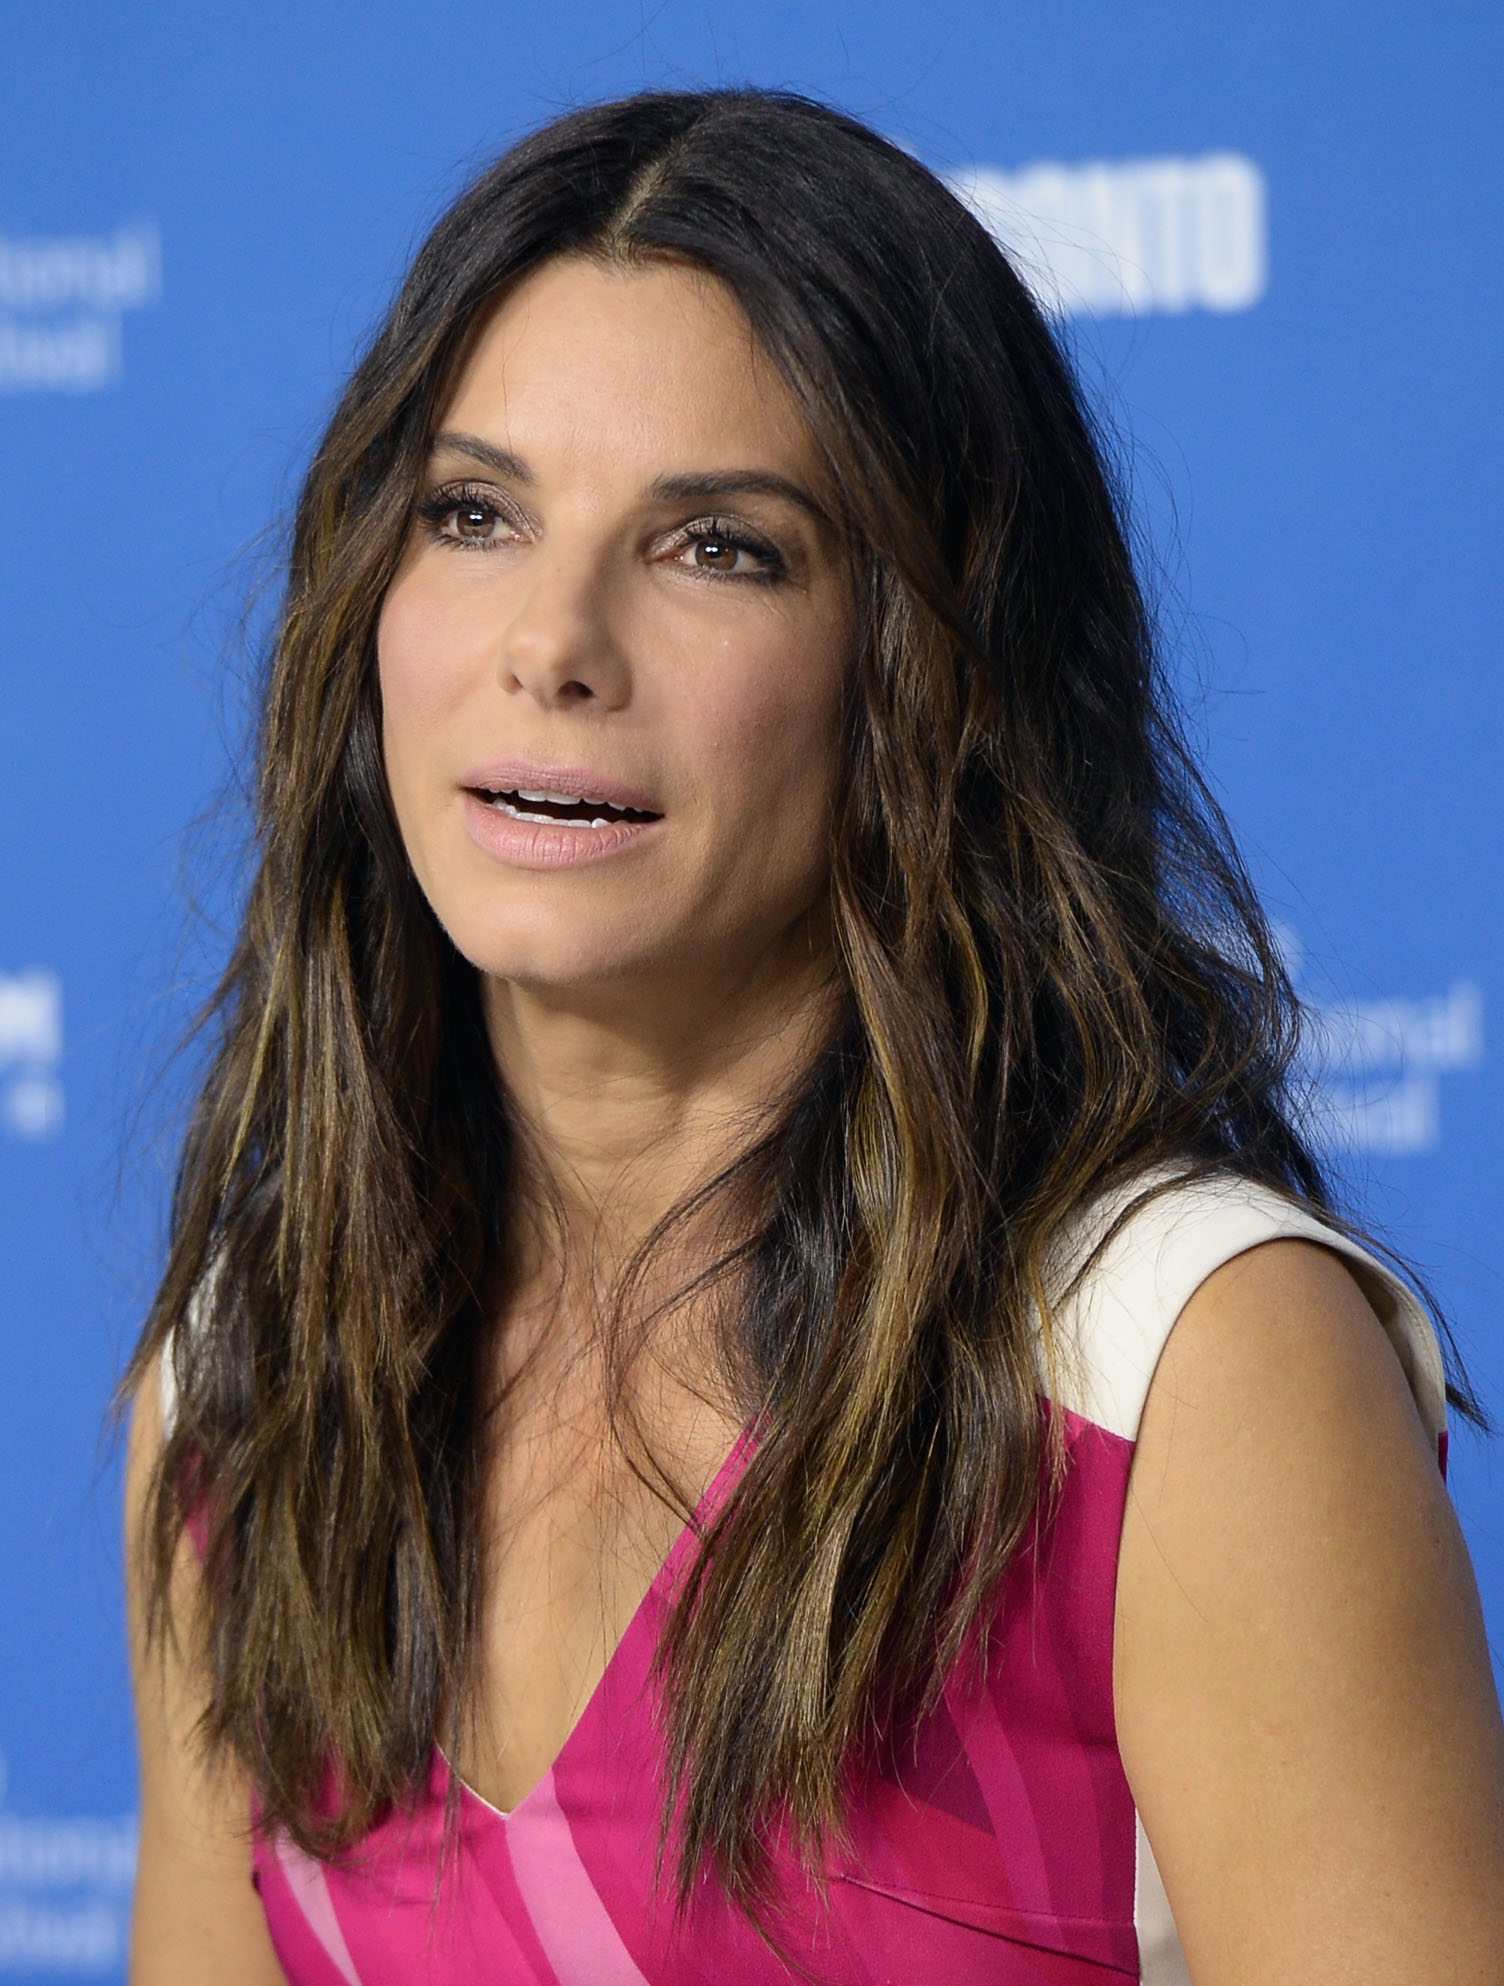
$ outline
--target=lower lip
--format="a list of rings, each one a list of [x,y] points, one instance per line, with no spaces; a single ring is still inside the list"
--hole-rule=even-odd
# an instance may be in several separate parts
[[[464,794],[465,827],[474,842],[486,853],[516,866],[542,870],[574,867],[600,860],[623,851],[659,826],[661,821],[618,821],[599,826],[523,821],[485,802],[469,791]]]

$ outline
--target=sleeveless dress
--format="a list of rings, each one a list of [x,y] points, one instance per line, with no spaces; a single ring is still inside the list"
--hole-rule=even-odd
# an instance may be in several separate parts
[[[1244,1250],[1277,1237],[1317,1240],[1347,1259],[1391,1339],[1444,1463],[1445,1397],[1441,1356],[1428,1318],[1403,1283],[1371,1256],[1283,1197],[1230,1175],[1179,1183],[1132,1211],[1053,1316],[1058,1349],[1050,1406],[1062,1425],[1069,1466],[1049,1522],[1008,1568],[981,1686],[957,1677],[935,1710],[876,1766],[821,1892],[784,1856],[775,1937],[792,1966],[707,1884],[682,1919],[655,1878],[661,1757],[651,1663],[677,1576],[694,1547],[695,1525],[686,1527],[634,1616],[585,1709],[545,1776],[505,1815],[460,1785],[455,1830],[443,1840],[448,1764],[436,1749],[426,1793],[414,1810],[391,1814],[340,1864],[315,1863],[284,1838],[258,1839],[253,1869],[275,1949],[292,1986],[756,1986],[800,1977],[824,1986],[1124,1986],[1188,1986],[1172,1915],[1117,1752],[1112,1693],[1114,1586],[1130,1463],[1150,1379],[1177,1315],[1206,1276]],[[1077,1224],[1059,1263],[1061,1290],[1129,1203],[1162,1172],[1096,1204]],[[700,1517],[731,1489],[750,1448],[744,1435],[705,1495]]]

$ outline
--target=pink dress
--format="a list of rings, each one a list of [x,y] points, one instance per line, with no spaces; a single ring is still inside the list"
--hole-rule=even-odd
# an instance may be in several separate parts
[[[1114,1738],[1112,1671],[1115,1568],[1134,1438],[1154,1367],[1178,1312],[1206,1275],[1248,1247],[1279,1236],[1320,1240],[1351,1260],[1401,1357],[1426,1424],[1442,1439],[1445,1395],[1435,1335],[1415,1300],[1382,1265],[1277,1196],[1234,1179],[1178,1187],[1132,1217],[1056,1320],[1062,1354],[1052,1411],[1062,1416],[1070,1467],[1052,1523],[1009,1571],[983,1689],[951,1686],[937,1710],[875,1770],[821,1898],[787,1861],[780,1936],[800,1967],[790,1969],[708,1885],[683,1919],[654,1885],[661,1759],[650,1663],[676,1575],[694,1546],[693,1526],[679,1538],[551,1769],[508,1815],[461,1788],[457,1831],[440,1866],[447,1767],[437,1752],[417,1810],[390,1816],[343,1865],[318,1865],[280,1838],[259,1843],[253,1870],[277,1953],[293,1986],[755,1986],[800,1976],[824,1986],[1116,1986],[1116,1982],[1185,1982],[1184,1958]],[[707,1494],[707,1505],[730,1489],[747,1450],[744,1438]],[[1100,1206],[1080,1227],[1082,1251],[1102,1232],[1116,1207]]]

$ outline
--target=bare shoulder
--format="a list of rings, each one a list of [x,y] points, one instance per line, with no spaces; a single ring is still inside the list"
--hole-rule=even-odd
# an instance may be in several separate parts
[[[1115,1671],[1122,1756],[1181,1929],[1196,1986],[1246,1986],[1298,1977],[1309,1986],[1383,1986],[1436,1978],[1504,1980],[1504,1742],[1474,1581],[1436,1461],[1397,1357],[1361,1289],[1336,1254],[1308,1241],[1276,1240],[1242,1253],[1201,1284],[1171,1333],[1148,1395],[1133,1466],[1120,1556]]]
[[[141,1842],[132,1920],[130,1977],[134,1986],[168,1986],[189,1978],[208,1986],[281,1986],[283,1979],[251,1880],[248,1791],[233,1770],[205,1760],[196,1732],[205,1697],[192,1654],[198,1570],[192,1543],[184,1539],[174,1571],[170,1610],[179,1633],[176,1647],[158,1637],[148,1642],[142,1523],[163,1441],[161,1376],[154,1366],[143,1380],[133,1406],[126,1465],[125,1528],[127,1595],[141,1787]]]

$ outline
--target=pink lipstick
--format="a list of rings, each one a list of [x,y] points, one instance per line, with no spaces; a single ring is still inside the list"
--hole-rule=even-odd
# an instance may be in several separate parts
[[[587,767],[546,765],[536,761],[509,759],[480,764],[463,775],[465,825],[472,839],[488,854],[517,866],[540,869],[578,866],[618,852],[651,833],[663,817],[641,789]]]

